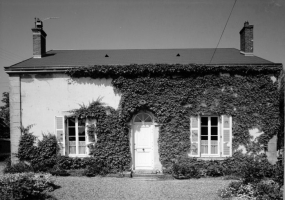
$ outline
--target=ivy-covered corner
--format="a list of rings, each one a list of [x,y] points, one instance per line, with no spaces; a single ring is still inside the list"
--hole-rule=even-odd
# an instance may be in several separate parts
[[[145,65],[101,66],[92,66],[73,68],[66,72],[74,82],[80,77],[103,78],[112,78],[112,85],[122,94],[119,109],[115,110],[109,107],[110,113],[106,112],[106,106],[90,106],[80,110],[74,110],[75,115],[80,115],[96,119],[96,126],[89,130],[95,130],[97,137],[97,144],[91,148],[91,155],[106,159],[115,169],[121,166],[129,167],[131,160],[131,156],[128,125],[133,116],[141,110],[147,110],[155,115],[155,120],[160,126],[158,143],[160,160],[163,166],[169,168],[174,158],[188,154],[190,150],[190,116],[217,115],[215,116],[227,115],[232,116],[232,130],[233,136],[232,147],[235,152],[242,144],[250,152],[257,153],[266,148],[268,141],[277,134],[279,138],[283,137],[284,99],[284,83],[282,69],[282,65],[242,65],[232,66],[200,65],[190,64],[186,65],[176,64],[143,64]],[[262,133],[255,141],[251,141],[249,130],[257,127]],[[284,143],[279,142],[278,146],[279,150]]]

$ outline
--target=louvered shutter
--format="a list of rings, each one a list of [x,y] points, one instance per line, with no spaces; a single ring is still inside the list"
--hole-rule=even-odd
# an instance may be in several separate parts
[[[200,155],[200,144],[199,146],[200,138],[199,140],[200,134],[200,118],[198,117],[193,117],[193,115],[190,119],[190,138],[191,144],[190,155],[193,157],[199,157]]]
[[[230,116],[223,115],[222,118],[222,152],[222,156],[224,157],[228,157],[232,155],[232,117]]]
[[[65,133],[65,129],[64,116],[56,116],[55,119],[55,129],[56,135],[58,142],[58,143],[60,147],[60,154],[62,155],[66,155],[66,154],[65,150],[66,152],[65,142],[66,138]]]

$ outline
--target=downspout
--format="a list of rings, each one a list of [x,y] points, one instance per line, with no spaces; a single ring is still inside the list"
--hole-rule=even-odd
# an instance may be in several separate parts
[[[22,89],[21,84],[22,74],[19,75],[19,79],[20,93],[20,99],[19,97],[20,101],[20,127],[22,127],[22,100],[21,102],[22,97],[21,93]],[[22,136],[22,133],[21,134]]]

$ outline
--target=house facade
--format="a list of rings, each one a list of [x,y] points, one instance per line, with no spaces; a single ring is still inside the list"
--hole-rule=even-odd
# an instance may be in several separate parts
[[[160,170],[168,165],[176,156],[185,155],[202,159],[223,159],[238,151],[251,154],[265,153],[270,162],[274,163],[277,159],[277,153],[280,148],[279,141],[283,134],[281,127],[281,108],[280,94],[282,70],[282,64],[271,62],[253,55],[253,26],[246,22],[240,33],[241,50],[230,48],[206,49],[145,49],[99,50],[56,50],[46,51],[46,35],[41,20],[36,20],[33,31],[33,57],[22,62],[5,68],[10,80],[11,151],[13,160],[15,161],[21,134],[19,127],[34,124],[31,130],[40,140],[42,133],[49,133],[56,134],[61,148],[61,154],[72,157],[88,157],[90,153],[103,155],[107,157],[124,157],[127,164],[131,165],[134,170]],[[109,113],[117,115],[104,125],[96,117],[96,112],[87,111],[83,114],[75,115],[70,111],[84,107],[88,109],[97,99],[101,99],[107,109],[105,119],[110,119]],[[92,136],[88,133],[88,129],[92,124],[100,130]]]

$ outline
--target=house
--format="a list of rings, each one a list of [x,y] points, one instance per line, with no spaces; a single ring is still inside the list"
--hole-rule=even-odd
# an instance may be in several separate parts
[[[19,125],[35,124],[31,131],[40,139],[43,133],[49,132],[57,135],[61,147],[61,154],[73,157],[84,157],[89,156],[90,144],[95,145],[98,154],[111,157],[128,157],[126,161],[136,170],[159,170],[168,166],[172,159],[179,155],[185,155],[202,159],[223,159],[230,156],[237,151],[253,154],[265,153],[270,162],[274,163],[277,159],[277,152],[282,148],[279,144],[283,137],[283,131],[281,127],[281,107],[280,94],[282,70],[282,64],[268,61],[253,54],[253,26],[246,21],[240,32],[240,50],[234,48],[168,49],[131,49],[109,50],[54,50],[46,51],[46,34],[41,20],[37,19],[32,30],[33,36],[33,57],[11,66],[4,68],[10,79],[11,146],[12,155],[17,152],[20,135]],[[101,135],[95,135],[96,139],[92,141],[87,133],[89,125],[99,126],[105,120],[98,121],[94,113],[73,115],[69,111],[80,108],[82,104],[86,105],[99,98],[110,108],[109,114],[116,111],[117,115],[110,121],[101,126]],[[105,129],[110,131],[104,135]]]

